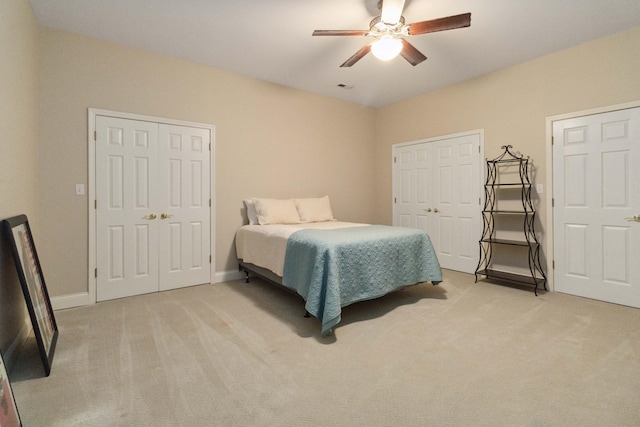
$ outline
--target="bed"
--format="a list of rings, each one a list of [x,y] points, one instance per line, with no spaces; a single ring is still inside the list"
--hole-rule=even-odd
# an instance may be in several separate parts
[[[322,324],[321,333],[326,336],[341,319],[341,308],[356,302],[377,298],[404,287],[430,281],[435,285],[443,281],[438,261],[428,235],[422,231],[408,228],[337,221],[332,214],[329,200],[326,196],[322,198],[280,200],[274,199],[248,199],[244,201],[249,222],[236,231],[236,249],[240,270],[246,273],[247,282],[251,274],[283,286],[304,298],[306,312],[316,317]]]

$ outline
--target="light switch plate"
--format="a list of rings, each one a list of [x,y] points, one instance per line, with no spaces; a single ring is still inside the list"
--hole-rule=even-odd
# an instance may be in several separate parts
[[[543,192],[543,184],[536,184],[536,192],[540,194],[544,193]]]
[[[85,194],[85,189],[84,184],[76,184],[75,189],[75,195],[79,196]]]

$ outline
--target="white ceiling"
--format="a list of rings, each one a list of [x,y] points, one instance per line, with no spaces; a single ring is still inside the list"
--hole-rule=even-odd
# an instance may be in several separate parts
[[[368,29],[370,20],[377,15],[377,0],[29,0],[39,24],[203,64],[267,81],[369,106],[378,107],[409,98],[640,25],[640,0],[407,0],[403,14],[408,24],[468,12],[472,14],[471,27],[410,37],[409,41],[429,58],[414,68],[401,57],[382,63],[370,54],[350,68],[339,68],[342,63],[371,39],[364,37],[311,37],[314,29]],[[338,88],[338,83],[353,86],[350,90]]]

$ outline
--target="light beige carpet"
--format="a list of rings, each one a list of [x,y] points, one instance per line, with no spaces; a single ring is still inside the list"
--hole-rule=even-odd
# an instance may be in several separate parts
[[[348,306],[332,338],[319,337],[320,325],[316,319],[305,319],[301,299],[256,279],[249,285],[238,281],[134,297],[56,313],[60,334],[50,377],[44,377],[37,354],[30,353],[17,364],[12,375],[17,402],[25,426],[517,426],[640,426],[640,310],[550,292],[535,297],[532,292],[486,283],[473,284],[473,276],[447,271],[442,285],[422,284],[381,298]]]

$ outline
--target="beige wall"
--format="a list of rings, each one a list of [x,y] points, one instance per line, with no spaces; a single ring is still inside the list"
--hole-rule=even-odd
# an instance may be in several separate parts
[[[376,115],[376,222],[392,223],[391,196],[392,192],[391,149],[392,144],[478,129],[485,129],[485,157],[494,158],[501,152],[500,146],[511,144],[515,150],[531,157],[535,166],[535,182],[544,184],[547,167],[545,163],[546,117],[640,100],[640,27],[569,49],[377,110]],[[543,196],[538,202],[539,231],[545,245],[546,204]]]
[[[215,125],[216,225],[215,262],[217,273],[236,269],[233,241],[235,231],[242,223],[241,211],[243,198],[254,196],[285,198],[330,195],[336,217],[344,220],[371,221],[375,198],[374,187],[374,110],[348,103],[202,66],[69,33],[40,27],[40,108],[41,172],[40,205],[42,213],[41,255],[51,296],[87,292],[88,198],[74,195],[74,184],[87,182],[87,108],[97,108]]]
[[[0,219],[25,213],[29,220],[39,250],[38,215],[38,154],[37,131],[38,122],[37,109],[38,96],[37,85],[37,25],[28,2],[24,0],[2,0],[0,4],[0,136]],[[12,340],[21,329],[26,315],[26,307],[7,244],[3,236],[0,240],[0,349],[6,351],[13,344]]]

